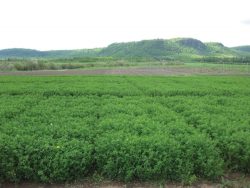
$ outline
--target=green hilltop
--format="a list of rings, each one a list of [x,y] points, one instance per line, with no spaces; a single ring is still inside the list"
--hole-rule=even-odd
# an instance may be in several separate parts
[[[250,52],[250,45],[246,45],[248,46],[243,46],[233,47],[233,49],[239,53],[246,55],[244,56],[249,56]]]
[[[189,57],[212,56],[236,56],[241,54],[232,49],[227,47],[220,43],[204,43],[196,39],[188,38],[177,38],[175,39],[165,40],[161,39],[151,40],[145,40],[137,42],[120,43],[116,43],[112,44],[105,48],[100,51],[99,55],[103,56],[124,57],[122,58],[137,57],[160,58],[164,59],[173,58]]]
[[[191,38],[176,38],[172,39],[166,40],[163,39],[145,40],[134,42],[114,43],[108,46],[103,48],[91,49],[69,50],[63,50],[41,51],[29,49],[23,49],[17,48],[0,50],[0,59],[9,58],[65,58],[98,57],[131,58],[138,58],[153,59],[157,60],[166,59],[166,60],[171,59],[194,58],[209,57],[227,57],[225,58],[235,57],[250,56],[250,46],[246,46],[231,48],[227,47],[220,43],[212,42],[208,43],[204,43],[199,40]]]
[[[250,52],[250,45],[248,46],[243,46],[233,47],[233,49],[240,51]]]

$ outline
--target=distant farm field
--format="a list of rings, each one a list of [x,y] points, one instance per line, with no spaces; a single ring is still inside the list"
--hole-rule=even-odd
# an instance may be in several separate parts
[[[191,183],[200,179],[215,180],[225,173],[231,172],[250,173],[250,77],[244,76],[132,76],[112,76],[0,76],[0,181],[7,182],[27,181],[46,182],[64,182],[78,180],[87,177],[101,177],[106,179],[122,181],[147,180],[164,180]]]

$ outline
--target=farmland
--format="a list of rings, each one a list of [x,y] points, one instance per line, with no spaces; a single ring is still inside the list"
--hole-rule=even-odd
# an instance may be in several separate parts
[[[108,179],[128,182],[138,180],[142,181],[159,180],[192,183],[200,179],[215,180],[228,172],[250,173],[250,78],[245,76],[123,76],[95,76],[0,76],[0,181],[7,182],[32,181],[41,182],[66,182],[96,176]]]

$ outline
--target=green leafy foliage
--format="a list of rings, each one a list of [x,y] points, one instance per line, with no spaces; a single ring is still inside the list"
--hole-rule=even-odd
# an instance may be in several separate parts
[[[72,181],[86,177],[94,177],[125,181],[142,180],[167,180],[191,183],[200,179],[217,179],[225,172],[231,171],[249,173],[250,165],[250,82],[249,77],[229,77],[203,76],[181,77],[105,76],[25,77],[14,77],[2,76],[0,80],[0,181],[15,182],[21,181],[62,182]]]

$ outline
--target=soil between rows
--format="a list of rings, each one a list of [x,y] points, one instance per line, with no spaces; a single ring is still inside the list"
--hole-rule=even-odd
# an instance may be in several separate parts
[[[238,74],[237,72],[230,70],[222,71],[224,70],[214,70],[206,68],[185,68],[181,67],[175,68],[177,67],[159,68],[151,67],[148,67],[144,68],[135,68],[113,69],[95,69],[91,70],[77,69],[54,70],[45,70],[23,71],[0,72],[0,75],[181,75],[202,74],[215,75],[232,74]]]

